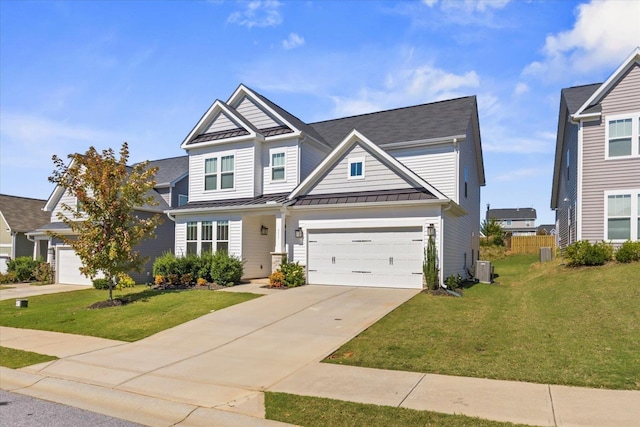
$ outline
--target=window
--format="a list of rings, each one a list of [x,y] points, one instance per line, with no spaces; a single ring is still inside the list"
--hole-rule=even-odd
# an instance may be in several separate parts
[[[234,174],[235,170],[234,163],[234,155],[225,155],[227,156],[216,157],[205,159],[204,176],[204,187],[205,191],[211,191],[221,189],[234,189]]]
[[[217,235],[216,250],[218,251],[222,250],[223,251],[228,252],[229,242],[229,225],[228,221],[217,221]]]
[[[285,152],[279,152],[277,153],[272,153],[271,158],[271,181],[285,180]]]
[[[348,160],[348,179],[363,179],[365,173],[364,162],[364,158],[354,158]]]
[[[640,188],[635,189],[607,192],[605,194],[605,210],[606,214],[605,223],[605,236],[607,240],[621,241],[628,240],[640,240]]]
[[[571,180],[570,179],[570,150],[567,150],[566,155],[566,165],[567,181]]]
[[[198,253],[197,244],[198,246],[198,239],[197,235],[198,229],[198,222],[188,222],[187,224],[186,237],[187,255],[196,254]]]
[[[212,252],[213,242],[213,227],[211,221],[201,221],[201,244],[200,255],[208,252]]]
[[[608,116],[606,123],[606,136],[607,140],[605,158],[616,158],[634,156],[632,157],[640,156],[640,112],[636,113],[617,116]]]
[[[466,199],[468,196],[468,169],[465,165],[464,172],[464,195]]]
[[[510,226],[512,225],[512,220],[506,220],[505,223],[505,225]]]
[[[188,202],[188,196],[183,194],[179,194],[178,197],[178,206],[183,206],[187,204]]]

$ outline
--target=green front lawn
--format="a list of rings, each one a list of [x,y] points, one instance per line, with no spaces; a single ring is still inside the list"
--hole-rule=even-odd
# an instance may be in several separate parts
[[[426,411],[420,411],[403,408],[348,402],[323,398],[300,396],[282,393],[265,392],[266,418],[307,427],[320,426],[344,427],[351,426],[366,426],[403,427],[407,426],[442,427],[499,427],[516,426],[512,423],[491,421],[462,415],[452,415]]]
[[[221,292],[205,290],[171,291],[150,290],[145,285],[114,292],[114,298],[130,298],[132,302],[123,306],[97,309],[87,309],[91,304],[108,299],[108,291],[91,289],[55,294],[29,297],[29,308],[16,308],[14,299],[0,302],[0,325],[4,326],[62,332],[106,338],[125,341],[135,341],[217,310],[255,298],[260,295],[247,293]]]
[[[463,299],[419,294],[335,352],[326,362],[378,368],[474,377],[615,389],[640,389],[640,295],[639,264],[613,264],[601,267],[568,268],[557,262],[539,264],[532,256],[513,256],[494,263],[498,284],[478,284],[465,291]]]
[[[19,350],[0,346],[0,366],[16,369],[58,359],[55,356],[45,355],[28,351]]]

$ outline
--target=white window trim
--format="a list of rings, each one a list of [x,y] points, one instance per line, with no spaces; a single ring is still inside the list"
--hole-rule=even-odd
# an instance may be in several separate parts
[[[639,126],[640,118],[640,111],[630,113],[608,116],[605,117],[605,141],[604,145],[605,155],[605,160],[616,160],[634,158],[640,157],[640,124]],[[621,120],[625,119],[631,119],[631,125],[632,129],[631,138],[631,155],[619,156],[609,156],[609,125],[610,121]]]
[[[237,175],[237,155],[235,151],[230,151],[228,152],[222,152],[207,156],[203,159],[202,180],[202,184],[203,192],[207,194],[225,192],[231,192],[235,191],[236,187]],[[233,187],[224,189],[220,188],[222,183],[222,157],[233,156],[234,160],[233,177]],[[212,190],[205,190],[205,177],[213,174],[205,174],[206,166],[206,160],[217,158],[217,169],[215,173],[217,177],[217,188]]]
[[[638,232],[638,216],[640,215],[638,212],[638,201],[640,193],[640,188],[636,189],[616,190],[604,191],[604,208],[603,212],[604,220],[604,231],[603,240],[615,243],[623,243],[628,239],[608,239],[608,202],[609,196],[624,195],[631,195],[630,230],[630,240],[634,241],[637,240]]]
[[[277,149],[275,150],[270,150],[269,155],[269,161],[270,165],[269,170],[269,183],[287,183],[287,149]],[[284,165],[278,167],[284,168],[284,179],[273,179],[273,170],[275,167],[273,164],[273,156],[276,154],[284,154]]]
[[[363,157],[352,157],[354,158],[349,158],[348,161],[347,176],[348,180],[360,180],[365,179],[365,172],[366,174],[365,167],[365,158]],[[351,173],[351,165],[354,163],[361,163],[362,165],[362,175],[358,176],[352,176]]]
[[[219,219],[220,220],[208,220],[186,221],[185,224],[184,256],[188,255],[187,246],[189,242],[196,242],[196,255],[202,255],[202,243],[204,242],[212,244],[212,253],[215,253],[218,249],[218,242],[226,242],[228,247],[230,246],[231,221]],[[220,240],[217,231],[218,223],[226,221],[228,228],[228,233],[227,240]],[[202,224],[207,222],[211,223],[212,231],[212,240],[203,240],[202,231]],[[188,240],[188,223],[196,223],[196,240]]]

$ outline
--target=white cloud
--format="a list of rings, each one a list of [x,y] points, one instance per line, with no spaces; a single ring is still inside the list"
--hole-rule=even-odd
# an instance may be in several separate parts
[[[636,1],[594,1],[579,5],[577,9],[577,17],[574,27],[570,30],[547,36],[543,50],[544,60],[532,62],[524,69],[523,74],[537,76],[552,80],[561,78],[568,73],[577,74],[586,74],[595,70],[610,69],[621,63],[640,42],[640,2]]]
[[[513,92],[515,96],[519,96],[523,94],[528,93],[530,89],[528,85],[527,84],[523,82],[519,82],[515,87]]]
[[[279,9],[282,4],[276,0],[256,0],[246,3],[246,8],[242,11],[237,11],[228,16],[227,22],[236,24],[250,28],[254,27],[273,27],[282,23],[283,19]]]
[[[388,73],[385,83],[378,88],[363,87],[356,97],[347,97],[333,96],[336,115],[342,116],[359,114],[401,106],[412,105],[453,98],[469,94],[466,89],[479,87],[480,79],[476,71],[470,71],[463,74],[456,74],[428,65],[423,65],[413,68],[407,68]]]
[[[545,168],[519,168],[514,170],[508,171],[504,173],[492,178],[492,181],[499,182],[511,182],[511,181],[523,178],[542,177],[546,177],[549,175],[550,171]]]
[[[302,46],[305,42],[304,38],[299,35],[295,33],[290,33],[287,39],[283,40],[282,42],[282,46],[287,50],[293,49]]]
[[[555,134],[551,132],[536,132],[532,137],[513,137],[513,129],[492,128],[491,126],[486,126],[483,130],[483,135],[491,135],[491,139],[483,138],[483,151],[488,152],[528,154],[533,154],[537,153],[544,154],[552,153],[555,146]]]
[[[423,3],[429,7],[433,7],[439,4],[444,9],[450,9],[463,10],[466,12],[475,12],[473,11],[483,12],[492,9],[500,9],[505,7],[511,0],[436,0],[423,0]]]
[[[493,12],[505,8],[511,0],[422,0],[422,3],[430,9],[438,11],[440,16],[435,20],[439,22],[440,20],[460,25],[475,25],[493,27],[498,25],[493,19]],[[419,9],[410,7],[408,8],[400,8],[411,15],[419,23],[423,25],[434,25],[434,18],[432,13],[426,20],[421,14]]]

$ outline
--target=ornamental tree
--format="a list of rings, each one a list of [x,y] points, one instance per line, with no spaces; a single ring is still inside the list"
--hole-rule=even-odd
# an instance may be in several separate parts
[[[52,232],[50,234],[72,247],[82,262],[81,273],[93,279],[101,272],[109,282],[109,300],[113,301],[114,278],[119,274],[135,270],[140,271],[146,260],[135,248],[144,239],[155,237],[154,230],[163,221],[158,213],[146,219],[136,215],[135,210],[138,207],[158,205],[149,191],[155,187],[155,175],[157,168],[148,168],[148,162],[139,163],[132,167],[127,166],[129,155],[128,143],[124,142],[117,159],[113,149],[103,150],[100,154],[93,146],[84,154],[71,154],[67,156],[71,161],[68,166],[57,154],[52,157],[55,168],[49,181],[63,188],[67,194],[75,196],[77,203],[74,207],[63,203],[57,217],[71,229],[73,235],[69,235]]]

